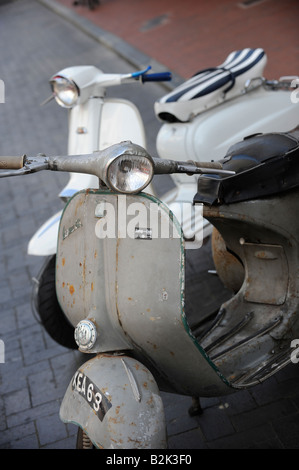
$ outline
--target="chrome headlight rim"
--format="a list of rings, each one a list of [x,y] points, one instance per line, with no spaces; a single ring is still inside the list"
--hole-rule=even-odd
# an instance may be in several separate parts
[[[80,90],[76,83],[71,79],[62,75],[56,75],[51,78],[50,83],[51,88],[55,99],[58,104],[62,107],[68,109],[74,107],[77,103],[79,99],[80,95]],[[73,94],[73,98],[69,102],[61,97],[61,94],[66,91],[67,87],[71,90]],[[65,88],[59,91],[55,88],[58,86],[62,86],[63,84]],[[60,82],[65,82],[63,83]]]
[[[144,190],[152,181],[154,174],[154,161],[148,154],[140,155],[125,154],[116,157],[107,165],[106,172],[106,185],[113,191],[120,194],[137,194]],[[119,185],[115,184],[115,178],[118,164],[128,165],[126,169],[123,168],[123,175],[124,180]],[[131,183],[125,178],[125,173],[131,172],[135,170],[139,171],[139,176],[135,173],[135,177],[137,177],[137,186],[133,187]],[[126,189],[120,186],[125,183]],[[130,183],[132,187],[127,187]],[[143,166],[143,172],[141,170]]]

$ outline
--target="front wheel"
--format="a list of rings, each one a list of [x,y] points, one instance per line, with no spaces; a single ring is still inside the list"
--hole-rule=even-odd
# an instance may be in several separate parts
[[[59,304],[56,294],[55,280],[56,260],[56,254],[48,259],[40,274],[33,292],[34,308],[38,315],[43,326],[52,339],[61,345],[70,349],[77,349],[78,347],[74,338],[74,328],[67,319]]]

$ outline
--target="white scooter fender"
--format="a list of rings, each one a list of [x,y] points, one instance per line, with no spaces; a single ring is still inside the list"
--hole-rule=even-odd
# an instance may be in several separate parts
[[[87,362],[78,369],[71,381],[64,397],[60,410],[60,417],[64,422],[76,424],[83,429],[96,448],[131,449],[145,448],[166,449],[166,429],[163,405],[156,382],[147,368],[139,362],[125,355],[105,355],[99,355]]]
[[[63,211],[60,211],[55,214],[43,224],[33,236],[30,240],[27,249],[28,255],[43,256],[50,256],[56,254],[59,223]]]
[[[136,106],[132,103],[126,100],[120,99],[112,99],[93,98],[88,100],[84,103],[71,109],[69,113],[69,121],[68,154],[72,155],[92,153],[95,150],[101,150],[124,140],[130,140],[146,149],[146,138],[142,119]],[[42,256],[54,255],[56,252],[59,223],[62,211],[55,214],[43,224],[33,236],[29,242],[27,251],[29,255]],[[65,201],[82,189],[99,187],[98,180],[95,176],[85,174],[71,173],[70,178],[67,184],[60,193],[59,197]],[[147,191],[153,194],[154,190],[151,186]]]

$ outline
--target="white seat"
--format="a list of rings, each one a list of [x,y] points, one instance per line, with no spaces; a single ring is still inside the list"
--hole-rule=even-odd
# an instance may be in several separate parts
[[[248,48],[241,50],[232,52],[222,64],[217,67],[202,70],[156,102],[155,105],[155,112],[158,118],[164,121],[171,122],[185,122],[190,120],[195,116],[221,103],[241,94],[246,81],[252,78],[261,77],[267,61],[267,57],[263,49],[259,48],[253,49]]]

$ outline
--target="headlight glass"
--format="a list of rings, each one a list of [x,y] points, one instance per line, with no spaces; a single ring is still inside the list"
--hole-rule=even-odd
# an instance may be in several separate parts
[[[154,172],[153,162],[148,158],[141,156],[122,156],[115,159],[110,165],[107,173],[108,185],[118,192],[134,194],[143,190],[150,182],[153,176]]]
[[[55,76],[50,82],[55,98],[59,105],[63,107],[69,108],[75,105],[76,101],[78,100],[79,94],[79,90],[77,86],[73,81],[61,76]]]

